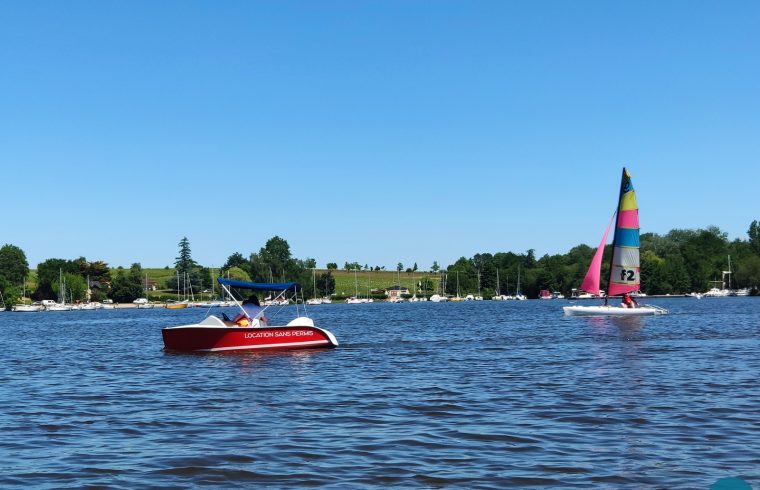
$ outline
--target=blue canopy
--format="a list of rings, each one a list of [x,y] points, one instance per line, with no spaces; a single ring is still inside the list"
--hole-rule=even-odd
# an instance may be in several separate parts
[[[299,284],[294,282],[276,283],[257,283],[242,281],[227,279],[221,277],[217,279],[219,284],[237,288],[268,291],[281,291],[292,290],[294,291],[300,288]]]

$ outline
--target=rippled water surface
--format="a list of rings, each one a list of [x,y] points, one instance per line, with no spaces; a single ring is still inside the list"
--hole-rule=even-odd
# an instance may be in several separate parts
[[[740,477],[760,489],[760,298],[668,299],[651,301],[672,310],[668,317],[613,319],[562,317],[561,301],[340,305],[311,306],[309,315],[339,338],[340,348],[282,353],[172,354],[162,352],[161,327],[201,320],[205,310],[124,310],[36,313],[0,313],[3,351],[0,367],[0,486],[75,487],[105,485],[112,487],[263,486],[285,488],[300,486],[360,487],[364,486],[501,488],[556,487],[705,488],[722,477]],[[295,312],[291,306],[279,313],[284,320]]]

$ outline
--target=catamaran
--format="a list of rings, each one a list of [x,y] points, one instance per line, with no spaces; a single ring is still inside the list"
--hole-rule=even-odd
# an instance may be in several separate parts
[[[244,290],[280,292],[274,300],[283,299],[287,293],[297,294],[302,291],[298,283],[255,283],[218,278],[217,281],[233,300],[246,317],[248,326],[240,326],[224,316],[219,318],[211,314],[199,323],[165,328],[162,331],[165,349],[169,351],[189,351],[208,352],[246,350],[285,350],[311,348],[328,348],[337,347],[338,343],[333,334],[326,330],[315,326],[313,320],[305,316],[298,316],[284,326],[269,326],[260,319],[266,308],[253,318],[232,295],[230,287]]]
[[[598,296],[602,296],[600,285],[601,268],[604,250],[610,228],[617,217],[613,241],[613,252],[608,285],[604,305],[594,306],[584,306],[574,305],[562,307],[565,315],[574,316],[584,315],[589,316],[629,316],[660,315],[669,313],[666,309],[651,305],[639,306],[631,308],[608,304],[608,298],[641,290],[639,249],[640,245],[638,208],[634,189],[629,172],[623,168],[618,204],[617,209],[605,232],[581,286],[582,290]]]

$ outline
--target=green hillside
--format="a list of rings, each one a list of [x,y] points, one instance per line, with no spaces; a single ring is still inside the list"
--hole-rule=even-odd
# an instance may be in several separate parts
[[[358,271],[355,278],[354,272],[343,270],[333,270],[332,273],[335,278],[335,291],[337,295],[344,296],[351,296],[355,294],[357,284],[360,296],[366,296],[369,290],[384,289],[395,285],[400,281],[400,285],[408,288],[410,292],[414,292],[414,287],[415,283],[419,284],[424,278],[428,278],[433,284],[433,291],[428,291],[428,295],[438,291],[440,280],[440,276],[429,273],[419,273],[421,272],[409,273],[401,272],[400,276],[394,271]],[[327,270],[318,270],[317,274],[327,273]]]

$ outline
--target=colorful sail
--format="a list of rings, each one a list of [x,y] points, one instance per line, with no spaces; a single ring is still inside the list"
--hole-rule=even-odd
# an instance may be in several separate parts
[[[581,285],[581,289],[586,292],[595,295],[601,295],[600,281],[602,260],[605,246],[609,232],[613,222],[615,214],[614,214],[604,234],[600,244],[592,260],[588,270]]]
[[[635,194],[630,175],[624,167],[621,183],[616,225],[613,242],[613,253],[610,271],[610,279],[607,292],[608,296],[622,295],[627,292],[639,291],[640,287],[640,260],[639,249],[640,245],[638,208]]]

